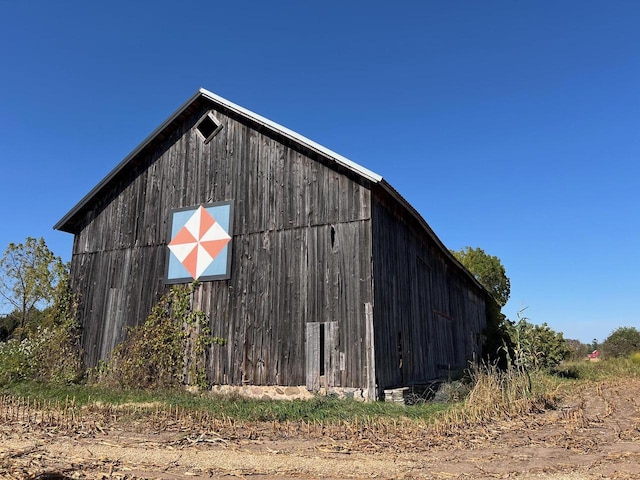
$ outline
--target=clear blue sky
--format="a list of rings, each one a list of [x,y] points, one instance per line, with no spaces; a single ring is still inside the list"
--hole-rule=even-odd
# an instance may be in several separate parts
[[[151,1],[105,2],[0,0],[0,205],[1,213],[0,248],[29,236],[44,237],[51,249],[68,261],[73,237],[51,227],[151,132],[201,86],[296,131],[384,176],[422,214],[448,248],[479,247],[503,260],[513,289],[505,313],[514,320],[521,307],[534,324],[546,322],[569,338],[604,340],[616,326],[640,326],[640,19],[639,1],[370,1],[277,2]]]

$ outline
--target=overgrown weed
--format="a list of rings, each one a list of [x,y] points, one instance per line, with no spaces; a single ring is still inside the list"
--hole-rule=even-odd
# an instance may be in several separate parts
[[[438,431],[450,431],[469,426],[473,426],[504,418],[511,418],[536,412],[540,412],[554,407],[561,394],[559,381],[540,370],[535,370],[531,372],[512,366],[504,370],[499,368],[494,364],[482,364],[469,369],[471,380],[472,388],[464,401],[438,416],[433,427]]]
[[[102,363],[90,373],[90,377],[94,382],[107,387],[142,389],[167,389],[189,385],[203,388],[208,386],[206,375],[206,362],[209,349],[215,344],[224,345],[226,340],[212,335],[206,313],[194,308],[193,295],[199,284],[195,282],[187,286],[174,284],[161,298],[143,324],[129,329],[127,333],[127,338],[114,349],[108,362]]]
[[[82,376],[82,364],[78,350],[77,341],[77,328],[73,322],[65,322],[65,323],[48,327],[38,327],[22,340],[12,339],[0,344],[0,385],[21,381],[32,381],[45,382],[53,384],[63,384],[77,382]]]

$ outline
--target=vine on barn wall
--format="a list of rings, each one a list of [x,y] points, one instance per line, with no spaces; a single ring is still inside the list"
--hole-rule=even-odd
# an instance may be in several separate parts
[[[194,282],[189,285],[174,285],[161,298],[142,325],[130,328],[126,339],[115,348],[108,363],[97,366],[97,378],[100,383],[113,384],[128,388],[167,388],[184,385],[203,387],[207,386],[206,372],[207,354],[213,344],[225,345],[227,340],[212,335],[207,314],[193,307],[193,294],[199,283]]]

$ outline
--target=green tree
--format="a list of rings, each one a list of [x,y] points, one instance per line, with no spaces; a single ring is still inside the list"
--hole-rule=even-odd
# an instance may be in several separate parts
[[[47,246],[43,238],[36,239],[28,236],[24,243],[10,243],[0,261],[0,294],[15,310],[19,319],[19,335],[23,338],[25,328],[29,322],[42,316],[42,311],[51,305],[66,279],[67,268],[60,258],[54,255]]]
[[[612,332],[601,345],[601,349],[604,355],[608,357],[612,357],[627,356],[635,352],[640,352],[640,333],[635,327],[620,327]]]
[[[510,294],[510,279],[507,277],[505,268],[498,257],[489,255],[480,248],[473,249],[467,246],[459,251],[450,251],[456,258],[492,295],[500,307],[503,307],[508,301]]]

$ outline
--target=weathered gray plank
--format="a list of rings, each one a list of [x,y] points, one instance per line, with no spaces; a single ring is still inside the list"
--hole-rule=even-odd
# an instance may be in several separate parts
[[[318,391],[320,388],[320,323],[314,322],[306,323],[305,348],[305,367],[306,387],[311,391]]]

